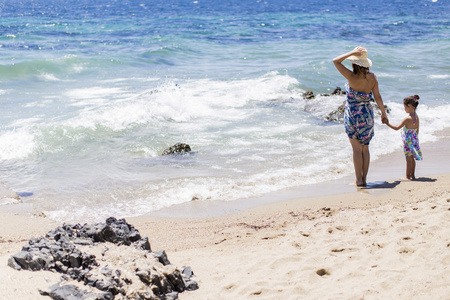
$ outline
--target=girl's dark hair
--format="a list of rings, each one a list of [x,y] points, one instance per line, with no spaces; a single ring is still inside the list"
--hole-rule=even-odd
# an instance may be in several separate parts
[[[352,64],[353,72],[355,75],[362,74],[364,75],[364,78],[369,72],[369,68],[363,67],[356,64]]]
[[[403,101],[404,105],[412,105],[415,109],[418,106],[420,97],[417,95],[413,95],[415,96],[409,96],[405,98],[404,99]]]

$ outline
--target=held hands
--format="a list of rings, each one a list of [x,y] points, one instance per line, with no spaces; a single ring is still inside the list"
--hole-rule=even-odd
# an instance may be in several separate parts
[[[389,120],[386,115],[387,114],[383,114],[382,113],[381,118],[382,123],[387,125],[388,123],[389,125]]]

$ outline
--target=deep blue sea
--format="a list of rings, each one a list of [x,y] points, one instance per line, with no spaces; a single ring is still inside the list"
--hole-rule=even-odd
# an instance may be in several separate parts
[[[232,0],[187,1],[159,0],[0,0],[0,181],[20,194],[22,204],[59,221],[97,220],[112,215],[119,217],[139,215],[173,205],[190,201],[233,201],[262,197],[270,193],[335,179],[352,174],[351,148],[341,123],[326,121],[325,116],[343,103],[344,96],[319,96],[312,100],[304,100],[301,94],[310,89],[316,94],[329,93],[337,86],[344,87],[345,80],[334,67],[331,59],[360,45],[365,46],[373,63],[371,70],[377,75],[383,100],[391,108],[390,121],[398,124],[405,115],[402,104],[402,98],[417,93],[421,98],[418,111],[421,120],[421,143],[435,141],[440,130],[450,126],[450,0],[362,0],[358,1]],[[378,118],[370,150],[372,161],[402,148],[399,133],[385,127]],[[178,142],[188,143],[193,151],[185,156],[161,156],[163,150]]]

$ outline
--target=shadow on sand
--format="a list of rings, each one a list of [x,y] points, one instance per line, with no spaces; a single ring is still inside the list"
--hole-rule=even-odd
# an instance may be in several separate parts
[[[368,182],[366,186],[361,188],[362,189],[392,189],[396,187],[401,181],[398,180],[393,182],[382,181]]]
[[[397,180],[392,182],[382,181],[378,181],[367,183],[366,187],[361,187],[361,189],[390,189],[394,188],[398,185],[403,181],[409,181],[411,180],[404,179],[406,180]],[[423,177],[421,177],[410,181],[414,182],[435,182],[438,180],[434,178]]]
[[[421,178],[417,178],[412,181],[427,182],[434,182],[438,180],[434,178],[423,177],[419,177]]]

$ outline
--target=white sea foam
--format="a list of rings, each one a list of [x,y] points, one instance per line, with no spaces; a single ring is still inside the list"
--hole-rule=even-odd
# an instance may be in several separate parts
[[[397,74],[391,74],[383,72],[377,72],[377,77],[382,78],[396,78],[400,76]]]
[[[231,177],[197,177],[188,179],[182,178],[164,181],[156,185],[152,184],[141,186],[137,192],[123,191],[111,191],[109,195],[105,194],[99,198],[107,201],[100,203],[90,202],[84,206],[82,201],[70,201],[63,209],[57,208],[44,212],[51,217],[61,220],[80,221],[81,217],[93,220],[100,220],[112,214],[121,217],[139,215],[173,205],[188,202],[193,200],[202,201],[215,200],[230,201],[238,199],[262,196],[267,193],[294,186],[315,183],[318,177],[322,177],[324,171],[328,171],[328,166],[324,165],[321,170],[314,167],[301,169],[297,168],[287,168],[266,170],[260,173],[249,176],[241,175],[235,175]],[[76,215],[69,213],[73,209],[78,210]],[[117,195],[127,195],[127,199]],[[342,175],[335,172],[336,178]],[[89,201],[89,195],[84,195],[88,197],[85,201]],[[97,197],[101,195],[97,193]]]
[[[46,73],[42,73],[39,77],[46,81],[60,81],[60,79],[59,79],[53,74]]]
[[[105,83],[111,83],[130,82],[153,82],[161,80],[160,78],[154,77],[127,77],[125,78],[119,78],[103,80],[100,82]]]
[[[107,97],[121,92],[122,91],[118,88],[114,88],[94,87],[90,87],[92,88],[75,89],[65,92],[65,95],[68,97],[78,99],[103,98],[107,98]]]
[[[443,74],[441,75],[428,75],[427,77],[431,79],[446,79],[450,78],[450,75],[446,74],[445,75]]]
[[[33,102],[31,102],[24,104],[24,107],[32,108],[33,107],[45,107],[50,105],[55,101],[52,99],[49,99],[45,100],[40,100]],[[36,121],[35,119],[34,121]],[[14,122],[13,124],[15,124]]]
[[[79,116],[67,121],[66,125],[75,127],[82,126],[94,129],[97,125],[105,126],[116,131],[122,130],[134,124],[163,123],[170,120],[184,123],[182,129],[187,130],[199,129],[204,126],[209,126],[208,122],[196,124],[195,120],[205,118],[209,121],[220,122],[245,119],[252,114],[252,110],[240,110],[240,108],[252,101],[264,101],[275,98],[289,98],[297,93],[289,92],[289,86],[298,83],[295,79],[287,76],[280,76],[275,73],[266,75],[256,79],[238,80],[229,82],[205,80],[189,80],[177,85],[169,81],[148,93],[132,96],[127,99],[110,103],[105,100],[112,96],[121,93],[121,89],[113,88],[99,88],[75,89],[67,92],[66,96],[77,100],[71,105],[84,107],[91,104],[97,104],[98,108],[94,110],[87,110],[80,112]]]
[[[19,129],[17,130],[5,131],[0,134],[0,160],[20,159],[25,158],[31,154],[32,154],[35,148],[34,136],[25,129]]]
[[[34,117],[18,119],[11,123],[9,127],[13,128],[15,129],[11,132],[15,132],[17,130],[14,128],[21,128],[20,132],[21,131],[24,131],[29,132],[29,130],[28,128],[32,126],[32,125],[41,121],[43,119],[42,118],[35,116]]]

